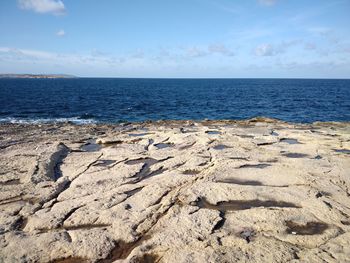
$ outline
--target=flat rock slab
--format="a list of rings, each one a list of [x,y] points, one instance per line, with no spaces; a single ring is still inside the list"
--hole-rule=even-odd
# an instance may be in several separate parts
[[[262,262],[350,262],[350,123],[291,124],[270,119],[254,119],[245,121],[167,121],[114,125],[96,125],[48,124],[42,125],[0,124],[0,262]]]

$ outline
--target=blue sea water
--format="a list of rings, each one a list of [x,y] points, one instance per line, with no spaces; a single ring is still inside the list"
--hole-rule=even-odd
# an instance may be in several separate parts
[[[350,80],[292,79],[137,79],[77,78],[75,79],[0,79],[0,122],[37,122],[70,121],[77,123],[104,122],[111,123],[127,121],[136,121],[169,119],[173,120],[188,119],[198,120],[205,119],[243,119],[261,116],[276,118],[287,121],[307,123],[317,121],[350,121]]]

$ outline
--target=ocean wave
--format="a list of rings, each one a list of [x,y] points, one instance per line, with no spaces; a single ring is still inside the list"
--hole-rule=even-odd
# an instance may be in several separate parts
[[[60,118],[39,118],[35,119],[23,118],[8,117],[4,118],[0,118],[0,123],[24,124],[35,124],[56,123],[63,123],[84,124],[92,124],[97,123],[99,122],[94,119],[81,119],[80,117]]]

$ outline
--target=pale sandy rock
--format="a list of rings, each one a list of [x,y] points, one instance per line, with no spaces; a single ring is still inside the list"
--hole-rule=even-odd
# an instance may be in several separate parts
[[[119,125],[90,125],[76,126],[69,124],[26,125],[14,124],[0,124],[0,262],[350,262],[350,216],[350,123],[291,124],[271,119],[256,118],[248,121],[165,121]]]

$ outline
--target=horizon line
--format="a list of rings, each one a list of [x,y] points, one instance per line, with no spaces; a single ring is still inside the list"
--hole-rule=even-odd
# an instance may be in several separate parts
[[[36,76],[65,76],[61,78],[70,79],[78,78],[111,79],[201,79],[205,80],[216,79],[285,79],[316,80],[350,80],[350,77],[341,78],[325,77],[133,77],[111,76],[80,76],[71,74],[61,73],[37,73],[39,74],[31,73],[0,73],[0,74],[0,78],[10,78],[12,77],[1,77],[2,76],[11,75],[15,76],[13,78],[17,78],[16,75],[21,76],[29,75]]]

